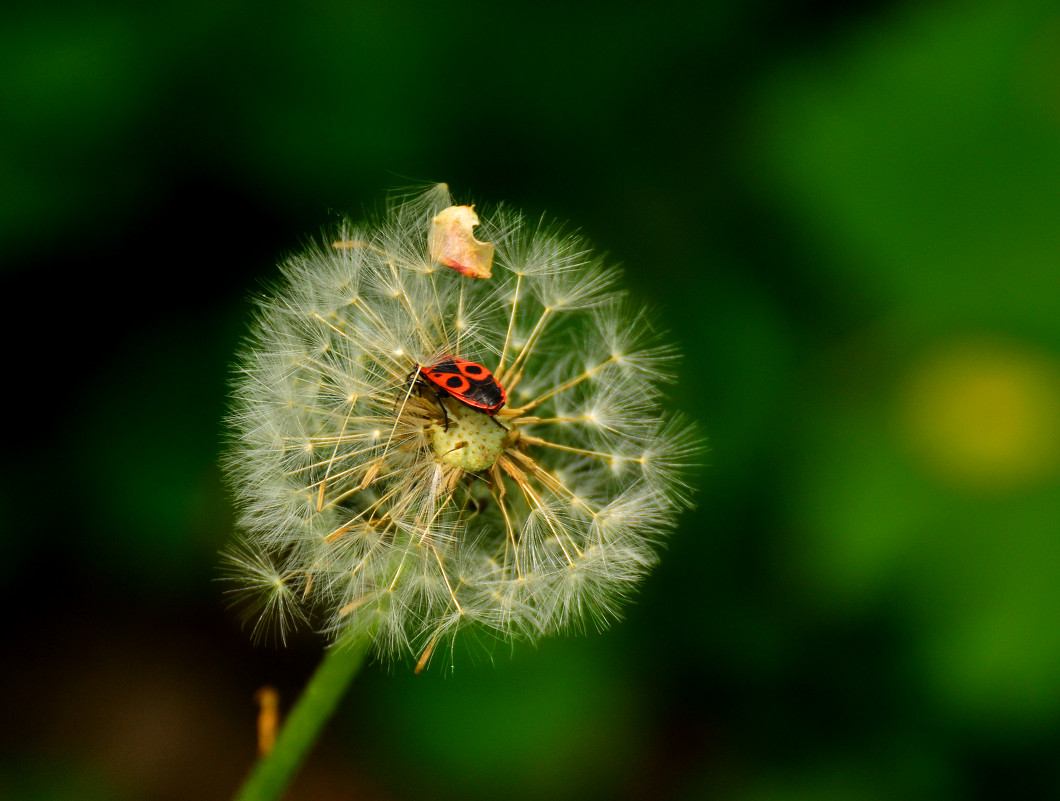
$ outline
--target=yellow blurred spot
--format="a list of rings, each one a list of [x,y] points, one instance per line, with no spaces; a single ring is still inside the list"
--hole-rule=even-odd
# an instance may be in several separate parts
[[[1055,473],[1060,462],[1060,364],[1054,356],[1022,346],[984,339],[950,343],[924,355],[908,377],[900,406],[900,423],[904,438],[927,467],[948,482],[971,490],[1004,490],[1037,483]]]

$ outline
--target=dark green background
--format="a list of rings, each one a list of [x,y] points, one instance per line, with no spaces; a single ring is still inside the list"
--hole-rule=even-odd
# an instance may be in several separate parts
[[[410,665],[372,666],[361,677],[292,791],[291,798],[966,799],[1060,797],[1060,13],[1054,3],[1017,0],[857,5],[774,1],[698,3],[212,3],[6,5],[0,20],[0,262],[3,279],[5,433],[0,581],[5,613],[0,668],[0,798],[9,799],[227,799],[253,759],[254,689],[273,682],[289,702],[317,662],[321,641],[307,634],[286,650],[249,645],[215,578],[233,517],[216,464],[230,360],[249,318],[246,296],[275,274],[275,262],[341,214],[377,208],[387,190],[423,180],[447,181],[462,200],[499,201],[571,221],[626,268],[629,289],[656,307],[686,354],[672,403],[700,421],[710,443],[697,500],[624,622],[606,633],[458,653],[456,669],[412,677]]]

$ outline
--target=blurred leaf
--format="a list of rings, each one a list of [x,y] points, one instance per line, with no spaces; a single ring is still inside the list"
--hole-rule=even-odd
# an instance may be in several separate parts
[[[201,581],[197,565],[215,565],[217,553],[230,534],[231,520],[217,464],[221,443],[223,388],[236,337],[215,323],[208,327],[173,318],[139,330],[136,340],[96,377],[89,400],[78,411],[78,446],[75,450],[81,502],[89,514],[79,532],[80,544],[94,560],[106,563],[108,571],[147,595],[158,595],[160,589]]]
[[[759,100],[754,145],[765,160],[759,165],[762,183],[835,253],[821,267],[855,274],[890,301],[927,309],[936,317],[960,319],[972,314],[1033,324],[1056,335],[1060,330],[1055,300],[1060,293],[1060,136],[1060,72],[1055,61],[1060,15],[1053,3],[986,1],[960,5],[960,14],[946,12],[947,6],[909,6],[879,27],[865,31],[823,57],[792,65],[765,88]]]
[[[638,769],[648,757],[640,751],[643,737],[638,699],[620,663],[610,659],[606,651],[582,640],[551,640],[534,651],[520,647],[521,655],[498,654],[496,662],[475,667],[458,665],[456,675],[396,675],[381,679],[372,693],[372,709],[358,716],[381,728],[372,738],[378,743],[386,743],[384,752],[375,747],[381,780],[392,770],[392,780],[409,795],[437,797],[576,798],[613,796],[621,787],[640,780]],[[415,773],[400,767],[417,764]]]
[[[1060,548],[1055,543],[1060,510],[1060,358],[1060,269],[1060,76],[1055,56],[1060,14],[1054,3],[986,1],[960,5],[907,6],[825,54],[790,65],[764,87],[754,120],[759,186],[802,227],[819,255],[815,268],[874,298],[878,318],[820,357],[805,374],[799,404],[805,426],[793,439],[800,456],[790,465],[791,563],[811,608],[848,618],[885,606],[914,635],[909,657],[926,696],[939,700],[938,712],[958,720],[1026,727],[1060,719],[1060,642],[1053,612],[1060,606]]]
[[[96,767],[58,760],[48,761],[32,758],[23,758],[15,765],[0,766],[0,797],[14,801],[120,801],[127,796],[106,781]]]

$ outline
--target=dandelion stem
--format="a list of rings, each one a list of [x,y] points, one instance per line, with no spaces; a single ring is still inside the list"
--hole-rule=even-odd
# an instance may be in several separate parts
[[[630,462],[640,464],[645,464],[645,457],[635,457],[623,456],[617,453],[598,451],[566,445],[541,438],[524,434],[521,438],[525,444],[538,445],[577,454],[613,461]]]
[[[613,357],[598,364],[594,367],[586,370],[580,375],[557,386],[515,410],[521,414],[534,408],[547,399],[559,393],[567,390],[590,378],[604,368],[617,360]]]
[[[236,801],[271,801],[281,797],[325,725],[336,709],[347,688],[363,664],[371,639],[371,633],[345,640],[326,651],[323,659],[281,729],[272,750],[260,759],[236,797]]]
[[[495,371],[495,375],[503,375],[505,365],[505,361],[511,341],[520,295],[521,283],[522,275],[518,273],[512,301],[512,308],[504,343],[498,365]]]
[[[518,380],[517,370],[521,365],[525,365],[525,361],[533,349],[545,323],[553,312],[552,307],[545,307],[541,315],[519,353],[507,371],[502,382],[509,390],[513,389]]]
[[[335,460],[339,446],[345,433],[348,424],[354,408],[351,404],[350,410],[345,417],[339,436],[335,440],[335,445],[324,476],[320,483],[317,504],[317,512],[321,511],[323,504],[325,486]]]

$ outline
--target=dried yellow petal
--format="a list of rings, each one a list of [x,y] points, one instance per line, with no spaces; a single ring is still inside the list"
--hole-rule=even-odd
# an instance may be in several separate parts
[[[431,257],[437,262],[452,268],[469,277],[482,278],[490,278],[493,258],[495,249],[493,244],[476,240],[472,229],[479,224],[479,219],[472,206],[449,206],[432,219],[429,234],[429,248]]]

